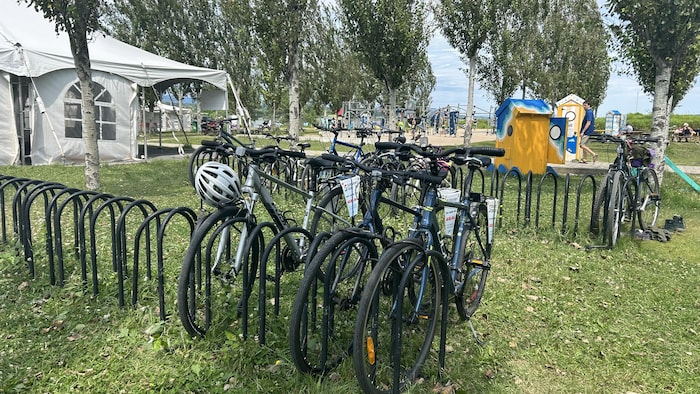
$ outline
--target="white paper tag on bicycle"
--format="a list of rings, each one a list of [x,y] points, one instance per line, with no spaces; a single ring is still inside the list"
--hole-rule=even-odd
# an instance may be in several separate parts
[[[488,232],[488,240],[492,242],[494,234],[496,217],[497,215],[498,202],[499,202],[498,198],[489,197],[486,198],[487,208]]]
[[[445,230],[444,234],[447,236],[452,236],[454,227],[456,220],[457,208],[451,207],[444,207],[445,225]],[[459,189],[447,188],[441,188],[438,190],[439,198],[447,202],[458,203],[460,200],[461,192]]]
[[[349,216],[351,218],[358,214],[359,208],[360,176],[353,176],[353,177],[340,180],[341,185],[348,210]]]

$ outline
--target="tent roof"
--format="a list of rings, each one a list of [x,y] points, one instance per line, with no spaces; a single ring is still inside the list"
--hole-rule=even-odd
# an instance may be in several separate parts
[[[56,33],[54,24],[32,8],[13,0],[0,0],[0,70],[19,76],[37,77],[56,70],[75,68],[68,37],[65,32]],[[119,75],[141,86],[152,86],[166,81],[185,80],[200,80],[208,82],[222,90],[226,90],[227,77],[224,71],[192,66],[165,58],[124,43],[97,31],[90,40],[89,47],[92,69]]]

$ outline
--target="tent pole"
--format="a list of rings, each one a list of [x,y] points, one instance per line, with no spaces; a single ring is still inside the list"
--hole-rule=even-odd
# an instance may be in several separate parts
[[[146,105],[145,98],[145,87],[146,86],[142,87],[142,96],[141,94],[142,102],[141,101],[142,109],[142,123],[141,121],[142,128],[144,135],[144,160],[148,160],[147,143],[147,134],[145,129],[146,117],[145,119],[146,114],[146,110],[145,109]]]

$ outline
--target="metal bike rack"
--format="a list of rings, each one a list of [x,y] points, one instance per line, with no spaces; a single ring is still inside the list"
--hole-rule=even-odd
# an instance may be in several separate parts
[[[165,285],[164,270],[163,237],[168,224],[177,216],[182,216],[186,221],[189,226],[190,237],[194,231],[197,214],[191,209],[187,207],[177,207],[158,210],[152,213],[141,223],[136,232],[133,251],[134,257],[132,271],[132,295],[131,300],[132,306],[136,306],[138,299],[139,266],[140,254],[140,239],[145,232],[146,266],[146,278],[150,280],[152,276],[151,267],[151,241],[150,232],[151,224],[155,222],[157,231],[156,244],[156,254],[158,282],[157,288],[159,301],[159,316],[162,321],[166,319],[164,283]]]
[[[579,217],[581,200],[581,196],[583,188],[587,180],[590,180],[592,186],[591,211],[592,213],[596,193],[598,186],[594,177],[590,174],[583,177],[580,182],[577,189],[577,198],[576,209],[574,230],[574,234],[578,234]],[[591,216],[589,227],[593,220]]]
[[[518,168],[514,167],[505,173],[502,182],[501,180],[500,194],[499,198],[501,202],[499,210],[499,220],[498,224],[499,228],[502,226],[502,222],[505,190],[506,182],[511,174],[517,179],[518,183],[518,196],[517,200],[516,221],[516,225],[520,220],[520,216],[522,196],[522,174]]]
[[[42,195],[44,203],[44,214],[46,213],[49,203],[49,194],[53,197],[56,193],[56,189],[66,189],[64,185],[52,182],[45,182],[37,184],[30,190],[27,191],[23,200],[21,197],[23,190],[31,184],[27,181],[18,191],[13,202],[19,205],[19,232],[18,236],[24,252],[24,259],[28,266],[31,278],[35,277],[35,270],[33,244],[32,238],[30,209],[35,199]],[[50,276],[54,278],[54,273],[50,271]]]
[[[46,235],[45,234],[46,252],[49,264],[50,278],[50,285],[56,285],[56,269],[54,259],[54,244],[52,223],[54,222],[53,218],[57,211],[57,203],[62,196],[66,195],[70,195],[79,191],[79,189],[69,188],[65,188],[56,193],[50,202],[46,207],[45,213],[46,221],[45,219]],[[58,273],[60,277],[59,285],[64,286],[64,273],[62,270]]]
[[[131,211],[137,207],[140,211],[143,218],[142,222],[149,216],[151,212],[156,211],[155,205],[149,201],[141,199],[137,200],[120,198],[120,200],[114,199],[110,200],[114,202],[119,201],[131,201],[122,209],[116,225],[115,237],[112,239],[113,245],[112,266],[117,273],[118,283],[118,298],[119,306],[123,308],[125,304],[124,297],[124,282],[125,276],[128,276],[128,271],[126,263],[127,253],[126,219]],[[109,203],[105,202],[103,205]]]
[[[242,288],[243,286],[242,296],[239,305],[241,316],[242,332],[243,338],[247,338],[248,334],[248,320],[249,298],[252,293],[252,280],[256,275],[255,268],[258,267],[265,243],[263,231],[268,228],[273,234],[277,232],[277,228],[273,222],[264,222],[256,225],[249,234],[249,238],[244,247],[244,258]],[[266,272],[261,270],[259,281],[265,283]],[[259,303],[264,303],[264,300],[259,300]],[[252,261],[248,259],[252,255]],[[252,263],[253,270],[250,269]]]
[[[275,235],[265,247],[264,251],[260,258],[259,293],[258,297],[259,307],[259,342],[265,345],[266,301],[267,261],[268,261],[273,248],[276,250],[275,259],[274,295],[274,315],[279,316],[280,295],[281,291],[280,284],[280,280],[284,270],[282,266],[281,259],[283,258],[281,244],[283,237],[289,234],[299,234],[303,235],[308,243],[312,242],[313,236],[309,231],[301,227],[291,227],[281,231]]]
[[[63,249],[63,234],[61,222],[63,212],[71,203],[73,208],[73,252],[75,260],[79,260],[81,252],[81,236],[84,236],[78,227],[79,217],[83,207],[93,196],[99,195],[99,192],[80,190],[73,193],[65,200],[58,205],[53,216],[55,236],[55,254],[57,261],[58,282],[61,287],[65,284],[65,269]],[[86,285],[87,279],[84,273],[81,278]]]
[[[547,178],[551,178],[553,182],[553,186],[554,188],[553,192],[552,211],[552,217],[551,224],[553,228],[555,226],[556,218],[556,214],[558,195],[558,179],[555,173],[549,170],[547,170],[540,180],[537,191],[537,196],[535,218],[535,230],[539,229],[539,219],[540,215],[542,186]]]

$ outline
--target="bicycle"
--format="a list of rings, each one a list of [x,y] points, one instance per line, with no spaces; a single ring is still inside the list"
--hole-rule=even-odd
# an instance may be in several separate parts
[[[239,167],[234,162],[236,158],[234,152],[236,147],[240,146],[245,147],[254,147],[254,140],[249,143],[244,143],[224,129],[224,125],[238,118],[228,118],[210,122],[218,124],[216,137],[212,140],[202,140],[201,145],[191,154],[188,165],[189,171],[188,175],[191,186],[194,186],[195,175],[199,167],[204,163],[212,161],[216,161],[234,167]],[[239,173],[243,171],[239,168]]]
[[[247,314],[240,312],[245,308],[256,274],[258,260],[264,264],[273,246],[280,241],[284,246],[276,265],[276,271],[291,272],[303,262],[309,252],[308,246],[316,233],[326,221],[336,223],[342,220],[341,206],[331,204],[337,200],[342,200],[342,190],[338,187],[321,196],[318,203],[320,194],[305,191],[267,174],[260,168],[261,163],[272,161],[281,156],[300,158],[305,155],[300,152],[285,151],[277,148],[257,149],[240,147],[236,149],[236,156],[249,160],[245,182],[242,186],[239,177],[234,170],[222,163],[209,162],[200,166],[195,177],[195,188],[204,202],[216,210],[199,220],[183,260],[178,282],[178,308],[180,320],[190,336],[203,336],[216,324],[223,329],[233,317],[225,311],[233,302],[235,280],[241,273],[243,282],[237,310],[247,324]],[[306,201],[303,222],[300,227],[289,217],[278,209],[266,185],[270,181],[301,196]],[[255,206],[259,200],[272,221],[258,224],[255,213]],[[264,245],[263,230],[268,230],[275,234],[269,244]],[[213,322],[215,312],[224,315],[219,321]],[[263,271],[259,278],[261,282],[267,277]],[[279,281],[280,272],[275,272],[274,280]],[[214,286],[217,280],[222,286]],[[324,218],[333,215],[333,220]]]
[[[385,226],[380,209],[380,205],[388,206],[397,211],[405,212],[412,217],[418,214],[413,207],[403,205],[384,196],[394,181],[401,183],[407,178],[418,173],[391,168],[383,168],[324,153],[322,158],[358,168],[371,179],[372,185],[363,219],[356,227],[342,229],[331,235],[307,265],[292,307],[289,343],[292,361],[299,371],[304,373],[325,374],[343,361],[349,353],[356,310],[364,284],[382,249],[388,246],[398,234],[392,226]],[[399,143],[377,142],[376,147],[380,151],[402,147]]]
[[[363,291],[359,304],[353,338],[353,362],[359,385],[367,393],[397,392],[404,389],[418,377],[431,349],[438,322],[442,320],[440,331],[439,367],[444,365],[449,297],[453,298],[460,317],[468,322],[477,340],[477,336],[471,323],[471,317],[481,302],[490,265],[497,200],[484,195],[484,181],[481,191],[474,191],[472,185],[475,173],[483,174],[481,169],[490,165],[490,158],[476,155],[502,156],[505,150],[496,148],[468,148],[465,155],[433,154],[431,158],[449,160],[458,165],[466,165],[468,170],[465,181],[466,192],[459,203],[438,200],[438,189],[446,171],[438,172],[438,164],[431,165],[431,170],[422,178],[421,205],[408,238],[397,242],[384,250],[371,273]],[[436,212],[442,207],[456,208],[456,221],[449,239],[444,242]]]
[[[660,209],[661,199],[658,177],[654,169],[650,167],[651,156],[645,144],[656,143],[660,140],[656,137],[624,138],[603,134],[594,136],[593,140],[616,143],[616,157],[600,184],[595,196],[592,208],[591,223],[591,232],[595,234],[602,233],[603,240],[609,249],[616,245],[621,233],[621,228],[625,222],[631,222],[631,233],[635,232],[635,225],[638,223],[640,229],[645,230],[656,225]]]

